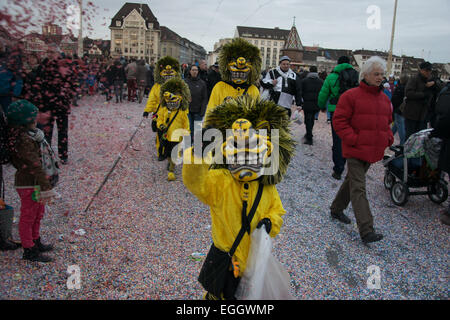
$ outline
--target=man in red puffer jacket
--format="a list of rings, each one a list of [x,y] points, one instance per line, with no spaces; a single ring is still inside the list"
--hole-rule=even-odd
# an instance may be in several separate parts
[[[366,194],[366,174],[371,164],[382,159],[386,148],[392,144],[394,140],[390,125],[392,121],[392,106],[388,98],[383,92],[381,85],[386,68],[386,64],[384,60],[378,57],[372,57],[363,65],[360,75],[360,83],[359,87],[348,90],[340,98],[333,116],[334,129],[342,141],[342,149],[343,157],[347,159],[347,175],[336,196],[330,208],[332,217],[344,223],[350,224],[350,220],[343,212],[351,201],[361,238],[364,244],[381,240],[383,236],[374,232],[373,220]]]

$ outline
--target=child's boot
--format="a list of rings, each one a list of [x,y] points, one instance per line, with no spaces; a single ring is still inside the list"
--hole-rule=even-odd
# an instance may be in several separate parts
[[[44,263],[53,261],[53,259],[41,253],[36,245],[31,248],[24,248],[23,259],[26,260],[40,262],[44,262]]]
[[[35,246],[37,246],[39,252],[46,252],[50,251],[54,249],[53,245],[49,244],[48,245],[42,244],[39,237],[38,239],[34,240]]]

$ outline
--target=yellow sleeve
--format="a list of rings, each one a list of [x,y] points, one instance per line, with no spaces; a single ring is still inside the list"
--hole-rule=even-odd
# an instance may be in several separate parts
[[[222,97],[222,87],[219,82],[218,84],[215,85],[211,93],[211,95],[208,103],[206,112],[205,113],[205,123],[209,112],[222,103],[223,98]]]
[[[282,217],[286,212],[282,205],[277,189],[274,185],[266,186],[266,188],[270,191],[272,202],[269,209],[265,214],[263,218],[268,218],[271,220],[272,226],[270,233],[270,237],[275,237],[280,231],[283,221]]]
[[[155,112],[159,104],[160,100],[159,93],[160,95],[160,86],[159,84],[155,84],[152,88],[149,95],[144,112],[153,113]]]
[[[250,97],[255,98],[255,99],[260,97],[260,93],[258,89],[255,85],[251,85],[249,88],[248,92],[247,92]]]
[[[193,148],[191,147],[184,151],[182,174],[184,184],[188,190],[202,202],[210,207],[216,203],[216,183],[214,183],[209,170],[209,165],[203,162],[201,164],[201,159],[194,157],[193,152]],[[195,160],[200,163],[196,164]]]
[[[157,128],[159,129],[161,125],[165,125],[166,121],[166,119],[168,116],[168,109],[166,108],[160,108],[160,110],[158,112],[157,124]]]

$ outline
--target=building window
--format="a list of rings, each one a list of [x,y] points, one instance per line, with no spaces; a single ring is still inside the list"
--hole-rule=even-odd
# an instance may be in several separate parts
[[[274,41],[274,46],[277,46],[278,44],[278,42],[276,41]]]
[[[261,45],[265,45],[265,41],[263,40],[261,40]]]
[[[116,26],[119,27],[121,26],[121,21],[116,21]]]
[[[271,40],[267,41],[267,45],[270,46],[271,46],[271,41],[269,41]]]

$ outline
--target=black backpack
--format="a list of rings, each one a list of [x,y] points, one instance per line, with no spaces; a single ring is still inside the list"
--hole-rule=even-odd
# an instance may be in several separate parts
[[[339,82],[339,92],[338,96],[334,97],[333,96],[330,100],[330,104],[336,105],[338,102],[340,96],[346,91],[352,88],[359,86],[359,74],[356,70],[352,68],[342,70],[340,73],[334,72],[334,73],[338,74],[338,79],[336,83]]]
[[[0,108],[0,165],[3,165],[9,163],[10,159],[10,157],[8,145],[8,132],[6,118],[3,111],[1,105]]]

